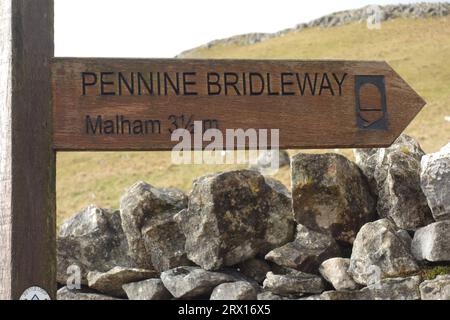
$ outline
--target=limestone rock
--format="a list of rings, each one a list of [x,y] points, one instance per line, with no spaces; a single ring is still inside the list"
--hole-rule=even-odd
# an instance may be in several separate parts
[[[420,287],[421,300],[450,300],[450,275],[438,275],[435,279],[431,280],[427,280],[421,283],[419,289]]]
[[[168,270],[161,273],[161,279],[164,285],[174,297],[184,299],[189,298],[193,298],[210,294],[217,285],[227,282],[234,282],[235,278],[226,274],[217,272],[207,271],[197,267],[189,266],[184,267],[178,267],[174,269]]]
[[[82,284],[87,284],[87,272],[96,270],[105,272],[116,266],[128,267],[133,265],[128,255],[128,248],[125,236],[122,229],[120,215],[118,211],[111,211],[91,205],[66,221],[61,225],[59,234],[57,240],[57,282],[65,284],[67,280],[67,268],[72,265],[76,265],[81,269]]]
[[[327,260],[322,263],[319,269],[320,273],[324,278],[327,281],[332,284],[335,289],[339,291],[350,290],[355,290],[359,288],[359,286],[353,279],[348,272],[348,270],[350,263],[350,259],[342,258],[332,258]]]
[[[420,162],[410,155],[402,152],[392,152],[386,156],[382,166],[376,170],[375,176],[378,183],[378,192],[379,198],[377,204],[377,210],[380,216],[392,219],[399,228],[409,230],[414,230],[433,222],[433,219],[425,197],[420,187]]]
[[[411,253],[410,248],[406,247],[404,242],[397,234],[398,230],[393,223],[386,219],[382,219],[374,222],[368,223],[362,227],[357,236],[354,243],[350,263],[349,272],[355,281],[360,284],[369,285],[376,282],[386,277],[393,277],[418,271],[418,266]]]
[[[272,292],[272,293],[285,296],[286,295],[299,295],[307,293],[321,293],[324,289],[324,285],[322,279],[318,276],[294,270],[292,270],[284,274],[275,274],[272,272],[268,272],[265,279],[263,284],[263,288]]]
[[[420,229],[415,232],[411,247],[413,255],[419,260],[426,260],[434,262],[443,261],[450,261],[450,220],[446,220],[444,221],[436,222]]]
[[[371,300],[420,300],[419,285],[421,281],[420,276],[411,276],[413,277],[401,278],[391,278],[383,279],[378,282],[368,286],[360,291],[369,295]]]
[[[398,18],[422,19],[433,17],[441,17],[449,15],[450,11],[450,5],[446,2],[423,2],[419,3],[400,4],[380,6],[370,5],[361,8],[336,12],[320,17],[309,22],[300,23],[292,28],[288,28],[274,33],[249,33],[211,41],[199,47],[185,51],[176,56],[179,58],[191,58],[196,56],[196,52],[199,48],[208,49],[218,46],[231,45],[245,46],[250,45],[294,32],[298,32],[312,27],[328,28],[345,25],[351,23],[382,22]]]
[[[271,261],[281,266],[299,270],[304,272],[317,273],[318,268],[323,261],[329,258],[339,256],[340,250],[335,240],[330,235],[317,232],[310,230],[304,226],[299,224],[297,227],[297,232],[295,240],[284,245],[269,252],[265,257],[266,260]]]
[[[211,295],[210,300],[256,300],[257,296],[257,291],[253,285],[248,282],[242,281],[235,282],[225,283],[219,285],[215,287]]]
[[[186,240],[184,235],[181,230],[176,218],[176,214],[182,214],[186,211],[184,209],[179,213],[167,212],[159,214],[149,219],[142,228],[142,234],[144,241],[146,252],[150,254],[152,264],[157,271],[164,271],[179,266],[184,266],[192,264],[187,258],[185,250],[185,244]]]
[[[291,165],[293,208],[296,221],[313,230],[330,233],[337,240],[351,244],[361,226],[365,223],[374,220],[375,205],[366,180],[356,165],[339,154],[305,154],[299,153],[292,158]]]
[[[89,272],[87,277],[89,287],[103,293],[114,296],[121,297],[126,297],[126,294],[122,287],[123,285],[128,283],[133,282],[139,281],[157,276],[156,271],[142,269],[130,268],[116,267],[104,273],[93,271]]]
[[[411,137],[405,134],[401,134],[391,146],[387,148],[375,148],[357,149],[353,149],[356,164],[360,167],[364,174],[368,179],[372,189],[375,194],[378,194],[377,189],[377,183],[375,177],[375,171],[381,164],[384,157],[393,152],[402,152],[407,154],[420,161],[424,153],[417,141],[416,141]]]
[[[420,161],[424,153],[419,144],[412,138],[403,133],[389,148],[371,149],[355,149],[354,151],[356,162],[368,179],[372,192],[378,196],[377,207],[377,212],[381,217],[390,218],[400,229],[414,230],[432,222],[431,212],[427,204],[425,196],[420,187]]]
[[[174,214],[185,208],[187,203],[187,198],[183,192],[175,189],[159,189],[143,182],[138,182],[130,187],[121,199],[120,206],[122,222],[122,226],[127,239],[130,254],[136,266],[143,268],[153,269],[152,258],[151,252],[147,250],[142,233],[142,229],[150,219],[162,214],[172,213]],[[157,262],[158,267],[165,266],[165,262],[160,265],[160,261]],[[156,257],[159,250],[156,250]],[[152,232],[158,233],[156,230]]]
[[[267,180],[260,174],[254,171],[244,170],[239,170],[207,175],[194,181],[193,189],[190,195],[188,209],[181,222],[182,230],[186,238],[186,244],[185,248],[189,259],[206,270],[216,270],[222,267],[235,265],[255,256],[259,253],[263,254],[292,240],[294,231],[290,199],[287,195],[286,188],[282,188],[280,183],[275,184],[273,180]]]
[[[353,152],[355,159],[356,164],[358,165],[367,179],[368,183],[369,183],[370,189],[373,194],[377,195],[377,184],[375,180],[375,170],[378,164],[378,148],[366,148],[364,149],[353,149]]]
[[[433,216],[436,221],[446,220],[450,220],[450,142],[438,152],[430,155],[426,155],[422,158],[421,165],[421,187],[427,199],[428,204],[431,209]]]
[[[117,298],[101,294],[91,292],[83,290],[70,290],[65,286],[64,286],[57,291],[57,300],[122,300]]]
[[[261,259],[256,258],[252,258],[243,262],[238,265],[238,271],[239,271],[244,275],[256,281],[257,282],[262,284],[266,276],[267,272],[271,271],[271,268],[269,264],[265,261]]]
[[[123,289],[126,293],[127,297],[131,300],[167,300],[172,298],[172,296],[168,290],[165,287],[161,279],[154,278],[136,282],[129,283],[122,286]]]

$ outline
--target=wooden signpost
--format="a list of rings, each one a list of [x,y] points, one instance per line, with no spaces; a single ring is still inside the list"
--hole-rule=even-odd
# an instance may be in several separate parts
[[[177,143],[171,140],[172,131],[179,128],[191,130],[194,121],[201,121],[204,129],[280,129],[280,148],[387,147],[395,140],[426,103],[385,62],[341,61],[246,60],[112,59],[53,58],[53,0],[0,0],[0,81],[0,257],[0,298],[16,299],[30,286],[42,286],[54,299],[56,286],[55,221],[55,151],[113,150],[169,150]]]
[[[171,140],[171,132],[178,128],[191,129],[194,121],[202,121],[204,129],[280,129],[280,148],[384,147],[390,145],[426,103],[384,62],[265,60],[224,60],[132,59],[78,59],[56,58],[52,63],[54,146],[56,150],[169,150],[177,143]]]
[[[53,0],[0,0],[0,299],[18,299],[26,288],[37,286],[44,288],[54,298],[56,287],[55,192],[55,153],[52,147],[52,125],[51,88],[49,62],[54,53],[53,48]]]

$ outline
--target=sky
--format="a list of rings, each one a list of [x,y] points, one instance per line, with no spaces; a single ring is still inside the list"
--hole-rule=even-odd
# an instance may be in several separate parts
[[[63,57],[113,57],[170,58],[185,50],[201,45],[213,40],[250,32],[273,32],[292,27],[299,23],[306,22],[336,11],[358,8],[370,4],[410,3],[415,1],[403,0],[310,0],[306,1],[292,0],[157,0],[55,0],[55,55]]]

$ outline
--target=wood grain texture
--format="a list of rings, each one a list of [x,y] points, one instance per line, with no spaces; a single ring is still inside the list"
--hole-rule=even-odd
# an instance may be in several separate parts
[[[177,143],[170,140],[171,121],[168,116],[175,115],[194,120],[217,120],[219,130],[243,128],[280,129],[280,148],[384,147],[391,144],[426,103],[384,62],[342,61],[247,60],[210,60],[55,58],[52,64],[52,83],[54,115],[54,149],[59,150],[169,150]],[[160,134],[131,134],[127,127],[126,133],[102,134],[86,129],[90,126],[96,130],[98,115],[102,123],[106,119],[114,121],[118,115],[127,120],[148,119],[160,121]],[[368,110],[358,113],[356,106],[355,80],[359,77],[382,76],[385,88],[386,120],[385,126],[360,127],[358,121],[370,123],[383,115],[380,105],[380,94],[372,89],[362,90],[361,104]],[[250,95],[249,90],[249,78],[251,72],[263,75],[265,86],[262,94]],[[209,94],[219,87],[212,85],[208,92],[208,83],[216,81],[212,73],[221,75],[222,91],[217,95]],[[172,82],[180,81],[178,94],[168,82],[157,81],[158,71],[162,80],[165,71]],[[145,82],[138,83],[138,74],[149,83],[153,83],[153,93],[144,87]],[[183,73],[190,73],[186,79],[196,82],[183,90]],[[229,73],[228,82],[233,83],[237,78],[236,87],[229,85],[225,95],[224,74]],[[263,81],[254,78],[253,87],[258,91]],[[310,88],[309,80],[317,82],[315,94]],[[341,79],[347,74],[340,88],[334,76]],[[167,96],[164,91],[164,84],[168,87]],[[158,82],[162,89],[158,95]],[[333,89],[327,88],[328,83]]]
[[[55,154],[51,147],[52,135],[52,120],[49,61],[53,54],[53,0],[0,0],[0,182],[0,299],[18,299],[24,290],[31,286],[39,286],[45,289],[51,296],[55,297],[56,284],[55,219]]]

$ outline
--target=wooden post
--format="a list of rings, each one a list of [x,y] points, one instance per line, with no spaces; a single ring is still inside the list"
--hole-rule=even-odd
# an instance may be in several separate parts
[[[52,148],[52,119],[50,75],[49,62],[54,53],[53,36],[53,0],[0,0],[0,299],[18,299],[24,290],[32,286],[38,286],[46,290],[54,299],[56,290],[55,215],[55,154]]]

